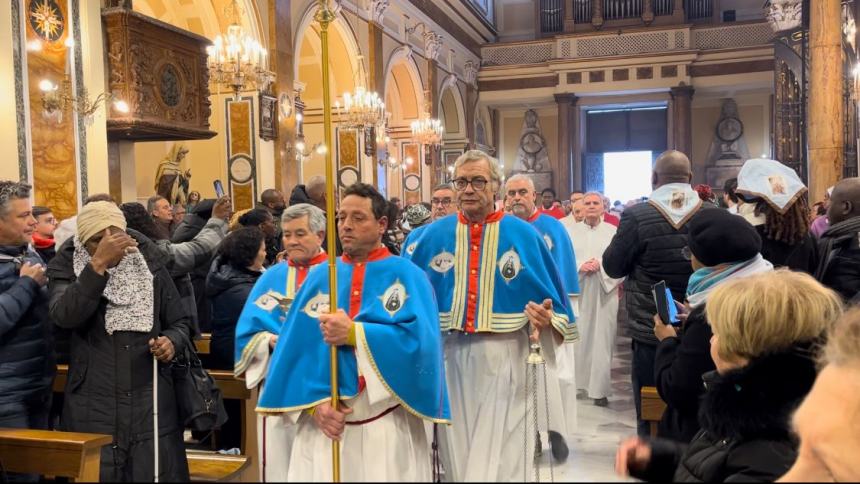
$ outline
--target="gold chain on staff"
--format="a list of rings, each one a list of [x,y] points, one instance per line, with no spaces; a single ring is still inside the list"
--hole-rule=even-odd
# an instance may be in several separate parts
[[[327,0],[318,0],[319,8],[315,15],[315,19],[320,25],[322,76],[323,110],[325,157],[326,187],[327,237],[327,248],[329,275],[329,299],[330,314],[337,311],[336,252],[335,194],[335,176],[332,157],[332,130],[330,88],[328,38],[328,26],[335,18],[334,12],[329,8]],[[339,405],[337,347],[333,344],[330,349],[331,383],[331,407],[337,411]],[[332,482],[340,482],[340,446],[338,440],[332,440]]]

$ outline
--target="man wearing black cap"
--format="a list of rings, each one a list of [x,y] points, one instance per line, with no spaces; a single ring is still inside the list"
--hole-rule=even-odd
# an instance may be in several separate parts
[[[702,381],[702,374],[715,369],[710,354],[711,330],[705,315],[705,307],[708,296],[714,288],[730,280],[772,270],[773,266],[759,254],[762,242],[755,228],[744,219],[721,209],[710,208],[701,210],[687,223],[688,245],[684,250],[694,271],[690,277],[686,293],[687,306],[690,312],[683,325],[680,338],[675,327],[654,316],[654,334],[659,341],[655,361],[655,374],[656,386],[661,397],[668,405],[658,428],[658,436],[688,443],[699,429],[698,414],[699,398],[705,391]]]

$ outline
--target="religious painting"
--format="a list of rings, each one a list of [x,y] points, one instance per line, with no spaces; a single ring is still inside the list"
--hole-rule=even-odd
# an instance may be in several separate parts
[[[276,97],[264,93],[260,93],[259,98],[260,119],[259,122],[259,134],[261,139],[268,141],[275,139],[277,136],[277,105],[278,101]]]
[[[772,194],[777,195],[786,195],[786,183],[783,177],[779,175],[776,175],[768,177],[768,181]]]

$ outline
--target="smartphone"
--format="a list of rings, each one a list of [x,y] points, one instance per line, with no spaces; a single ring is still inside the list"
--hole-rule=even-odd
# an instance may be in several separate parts
[[[665,281],[661,281],[652,286],[652,294],[656,306],[657,312],[664,324],[679,325],[680,321],[677,317],[677,309],[675,302],[669,289],[666,285]]]
[[[216,179],[213,183],[215,192],[216,193],[216,197],[219,198],[223,197],[225,194],[224,190],[223,185],[220,179]]]

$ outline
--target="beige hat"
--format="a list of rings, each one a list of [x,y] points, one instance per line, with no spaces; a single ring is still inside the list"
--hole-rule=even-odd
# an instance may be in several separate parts
[[[115,203],[106,201],[98,201],[86,204],[77,216],[77,235],[82,244],[90,240],[92,237],[110,227],[117,227],[125,231],[127,224],[123,213]]]

